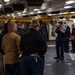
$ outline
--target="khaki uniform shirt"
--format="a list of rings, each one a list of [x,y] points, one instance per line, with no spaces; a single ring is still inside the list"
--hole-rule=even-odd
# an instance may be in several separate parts
[[[19,62],[20,62],[19,54],[21,53],[19,46],[20,48],[20,36],[14,32],[9,32],[3,37],[2,46],[3,51],[4,49],[5,55],[5,64],[13,64]]]

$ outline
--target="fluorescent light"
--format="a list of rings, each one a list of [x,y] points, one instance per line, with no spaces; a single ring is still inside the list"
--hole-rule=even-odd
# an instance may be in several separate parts
[[[71,18],[68,20],[75,20],[75,19]]]
[[[73,7],[71,6],[65,6],[64,8],[66,9],[71,8]]]
[[[12,13],[12,17],[16,17],[14,13]]]
[[[52,8],[49,8],[45,11],[50,12],[52,11]]]
[[[2,4],[0,4],[0,9],[2,6]]]
[[[48,14],[48,16],[51,16],[53,14]]]
[[[73,14],[74,13],[75,13],[75,12],[71,12],[69,12]]]
[[[10,2],[7,2],[6,5],[9,5]]]
[[[64,13],[59,13],[59,15],[63,14],[67,14],[69,12],[62,12]]]
[[[28,14],[22,14],[22,16],[26,15]]]
[[[69,4],[75,3],[75,1],[67,1],[64,3]]]
[[[21,13],[19,12],[16,14],[21,15]]]
[[[75,19],[73,19],[74,24],[75,23]]]
[[[22,16],[21,13],[21,12],[16,13],[19,15],[17,16]]]
[[[43,10],[47,8],[47,3],[43,3],[41,7],[42,11]]]
[[[34,12],[30,12],[30,14],[34,14]]]
[[[38,11],[37,13],[42,13],[42,11]]]
[[[35,11],[39,11],[39,9],[32,9]]]
[[[7,16],[10,16],[8,13]]]
[[[4,0],[4,2],[9,2],[11,0]]]
[[[24,13],[26,13],[27,9],[26,11],[26,7],[23,12]]]
[[[66,20],[66,18],[62,18],[64,19],[58,19],[60,20],[63,21],[61,20]]]

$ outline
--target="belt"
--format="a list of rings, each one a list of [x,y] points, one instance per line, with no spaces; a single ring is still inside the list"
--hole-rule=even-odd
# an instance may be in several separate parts
[[[39,55],[37,54],[30,54],[30,56],[39,57]]]
[[[37,63],[39,55],[37,54],[30,54],[31,57],[32,55],[35,59],[34,63],[35,61]]]

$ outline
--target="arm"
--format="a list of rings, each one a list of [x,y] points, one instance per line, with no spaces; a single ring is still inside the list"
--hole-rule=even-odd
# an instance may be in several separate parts
[[[61,32],[59,27],[57,27],[55,31],[56,33],[60,33]]]
[[[18,54],[22,54],[21,50],[20,49],[20,36],[19,35],[14,39],[16,40],[16,44],[18,52]]]
[[[20,48],[22,52],[24,48],[24,40],[22,39],[24,39],[22,35],[20,42]]]
[[[1,41],[0,42],[0,52],[4,55],[5,55],[4,48],[4,40],[3,40]]]
[[[41,35],[37,36],[39,37],[39,42],[38,40],[39,44],[38,42],[39,48],[39,54],[40,56],[44,56],[44,55],[47,51],[47,45],[45,41]]]

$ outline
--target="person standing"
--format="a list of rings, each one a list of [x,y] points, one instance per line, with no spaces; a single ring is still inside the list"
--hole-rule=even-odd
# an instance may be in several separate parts
[[[5,61],[4,59],[5,63],[5,75],[20,75],[19,71],[20,72],[19,68],[20,70],[19,66],[20,68],[20,59],[19,55],[21,52],[19,47],[20,45],[19,46],[20,42],[20,37],[17,33],[16,35],[17,27],[17,25],[13,22],[10,21],[7,25],[8,29],[8,33],[3,36],[2,45],[2,49],[4,50],[5,54]]]
[[[60,25],[56,28],[55,32],[57,33],[56,44],[56,54],[57,56],[53,58],[58,60],[60,60],[58,59],[63,60],[64,60],[64,46],[65,34],[65,29],[66,29],[64,25],[63,27],[63,22],[62,21],[58,22],[59,24]]]
[[[73,23],[72,28],[72,32],[71,36],[72,44],[72,51],[71,52],[75,53],[75,27]]]
[[[66,23],[67,27],[65,33],[65,38],[64,49],[66,53],[69,53],[69,44],[70,32],[70,28]]]
[[[5,22],[4,25],[2,29],[1,28],[0,39],[0,75],[3,75],[4,71],[4,66],[3,55],[5,55],[5,53],[2,48],[2,40],[4,35],[8,32],[8,27],[7,26],[8,22],[9,22],[8,20],[6,24]]]
[[[29,74],[34,75],[43,75],[44,71],[44,63],[43,59],[45,52],[46,54],[47,49],[47,45],[39,31],[40,28],[38,27],[40,26],[38,22],[39,21],[33,20],[31,24],[30,25],[30,29],[26,32],[25,33],[22,37],[21,40],[20,45],[20,49],[24,52],[22,53],[21,66],[21,75],[31,75]]]
[[[23,35],[25,31],[25,27],[24,23],[18,23],[17,25],[18,27],[17,31],[20,36],[22,36]]]

